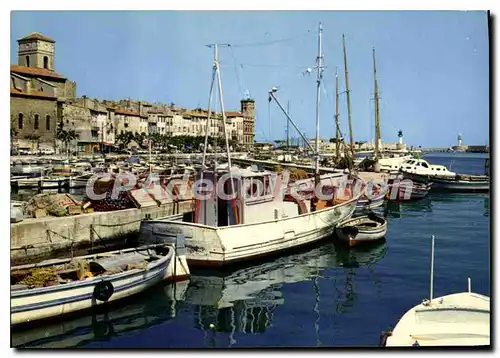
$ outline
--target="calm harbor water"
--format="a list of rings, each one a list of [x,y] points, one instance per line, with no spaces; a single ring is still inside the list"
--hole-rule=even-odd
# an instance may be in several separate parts
[[[381,332],[394,326],[404,313],[429,296],[430,234],[436,237],[434,297],[467,290],[467,276],[472,279],[472,291],[490,296],[490,201],[488,194],[443,194],[431,193],[426,199],[410,203],[389,203],[385,209],[388,219],[387,241],[376,245],[350,249],[327,240],[318,245],[256,264],[236,267],[228,271],[193,270],[191,281],[175,285],[158,286],[142,295],[103,313],[89,314],[37,327],[27,331],[12,333],[12,345],[24,347],[146,348],[315,347],[377,346]],[[424,158],[435,164],[451,165],[451,170],[461,173],[484,174],[484,155],[437,153]]]

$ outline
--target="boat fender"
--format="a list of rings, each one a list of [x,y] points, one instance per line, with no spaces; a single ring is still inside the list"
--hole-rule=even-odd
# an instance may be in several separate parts
[[[103,302],[108,301],[114,292],[114,288],[111,282],[109,281],[102,281],[98,283],[95,286],[93,293],[94,298],[98,300]]]

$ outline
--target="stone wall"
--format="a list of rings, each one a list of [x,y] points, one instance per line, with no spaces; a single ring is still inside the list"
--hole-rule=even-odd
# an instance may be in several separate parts
[[[192,210],[192,201],[186,201],[177,203],[170,203],[159,206],[136,209],[130,209],[108,212],[100,212],[62,217],[51,217],[36,219],[26,219],[22,222],[11,224],[11,259],[17,262],[47,257],[61,252],[79,248],[88,248],[139,233],[141,220],[146,218],[155,219]]]
[[[11,126],[18,132],[14,139],[14,144],[19,140],[26,140],[26,137],[33,136],[40,136],[39,143],[53,147],[55,142],[55,136],[57,124],[57,104],[56,100],[19,97],[10,96],[11,112]],[[22,128],[19,128],[19,114],[22,114],[23,122]],[[38,129],[35,129],[35,116],[38,115]],[[49,118],[49,129],[47,129],[47,115]]]

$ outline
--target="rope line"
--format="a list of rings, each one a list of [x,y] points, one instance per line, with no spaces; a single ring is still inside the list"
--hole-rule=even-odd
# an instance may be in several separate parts
[[[300,39],[306,37],[314,35],[317,35],[317,31],[308,31],[308,33],[306,34],[300,35],[293,37],[286,38],[275,40],[262,42],[250,43],[242,44],[228,45],[231,47],[236,47],[234,48],[242,47],[246,47],[263,46],[292,41]]]
[[[242,89],[242,85],[240,77],[236,59],[233,48],[231,46],[230,48],[233,59],[234,64],[234,68],[235,72],[239,87],[241,97],[243,98],[244,94]]]

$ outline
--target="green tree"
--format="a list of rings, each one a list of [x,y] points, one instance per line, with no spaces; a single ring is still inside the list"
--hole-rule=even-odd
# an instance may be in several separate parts
[[[56,138],[62,142],[66,151],[69,156],[69,143],[74,140],[79,138],[79,136],[73,129],[65,130],[63,121],[61,120],[58,125],[56,132]]]
[[[19,132],[16,129],[17,122],[17,118],[15,114],[12,113],[11,116],[10,136],[11,150],[13,147],[14,139],[16,138]]]
[[[122,150],[128,146],[128,144],[134,140],[134,134],[130,132],[122,132],[116,136],[116,142],[121,150]]]

